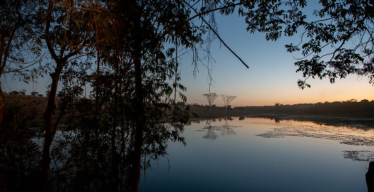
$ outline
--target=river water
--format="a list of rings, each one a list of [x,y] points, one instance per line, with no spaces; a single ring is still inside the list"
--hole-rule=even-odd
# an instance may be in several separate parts
[[[316,123],[311,121],[275,120],[260,118],[248,118],[242,119],[234,118],[230,120],[207,120],[193,123],[185,128],[183,135],[186,139],[186,147],[181,143],[170,142],[168,148],[168,155],[152,163],[152,167],[141,175],[140,191],[229,191],[264,191],[269,192],[274,191],[321,192],[326,191],[353,192],[366,192],[365,174],[367,170],[369,162],[374,160],[374,131],[373,126],[362,123],[355,123],[348,125],[343,122],[336,122],[332,124]]]

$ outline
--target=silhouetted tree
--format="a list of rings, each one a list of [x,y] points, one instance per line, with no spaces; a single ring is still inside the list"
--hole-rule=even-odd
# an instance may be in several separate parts
[[[21,89],[23,90],[19,91],[20,95],[26,95],[26,89]]]
[[[227,109],[230,104],[232,100],[236,98],[236,96],[222,95],[221,96],[224,103],[224,105],[226,109],[226,113],[227,113]]]
[[[215,93],[209,93],[207,94],[203,94],[203,95],[207,100],[209,107],[209,112],[211,112],[211,108],[213,103],[214,103],[214,101],[219,95]]]
[[[60,76],[63,70],[71,61],[75,57],[82,56],[83,52],[81,52],[84,47],[91,44],[93,40],[93,29],[91,24],[94,20],[90,17],[84,14],[86,12],[78,11],[80,10],[65,8],[63,4],[50,0],[47,2],[47,8],[43,9],[44,30],[44,40],[49,53],[54,62],[51,67],[50,78],[51,76],[52,81],[49,92],[47,96],[48,100],[47,106],[44,115],[44,132],[45,130],[41,164],[41,176],[44,188],[47,190],[47,180],[50,167],[50,148],[58,127],[61,118],[57,118],[55,122],[53,122],[52,115],[56,110],[55,101],[58,83],[60,79]],[[70,2],[69,6],[82,6],[85,2]]]
[[[4,77],[4,74],[8,74],[11,73],[17,75],[25,82],[27,82],[35,78],[35,75],[38,75],[35,70],[31,70],[32,74],[29,73],[29,68],[40,61],[41,50],[40,29],[40,19],[38,16],[39,12],[40,2],[35,0],[4,0],[0,2],[0,16],[1,20],[0,25],[0,78]],[[2,123],[4,112],[4,98],[0,81],[0,127]]]
[[[322,32],[323,21],[306,22],[304,15],[298,10],[306,5],[304,0],[290,1],[271,0],[259,1],[189,1],[185,0],[169,1],[141,1],[137,0],[125,1],[117,0],[99,1],[49,0],[38,5],[43,23],[44,33],[42,37],[53,62],[46,66],[45,74],[50,72],[52,80],[48,97],[48,103],[44,116],[45,137],[40,165],[44,190],[56,183],[62,183],[55,186],[84,191],[99,189],[114,191],[121,190],[138,191],[141,168],[146,169],[149,165],[149,158],[156,158],[166,154],[167,140],[184,141],[179,134],[189,119],[185,96],[181,94],[181,102],[175,103],[177,88],[184,90],[179,83],[178,61],[177,49],[192,51],[194,65],[208,57],[208,71],[210,63],[209,48],[213,35],[248,68],[245,63],[228,45],[219,34],[214,21],[214,13],[231,14],[235,11],[245,17],[250,31],[268,32],[267,39],[277,40],[283,32],[287,35],[294,35],[300,26],[304,27],[314,41],[309,42],[302,47],[305,52],[319,53],[317,41],[336,44],[335,40],[339,41],[340,35],[348,34],[355,35],[360,30],[370,40],[361,42],[360,47],[371,45],[370,29],[360,28],[360,23],[353,25],[358,31],[339,31],[345,17],[338,14],[345,11],[333,1],[320,1],[325,9],[317,13],[333,16],[331,20],[339,23],[335,27],[339,33],[332,38]],[[339,62],[329,65],[341,71],[329,73],[324,66],[316,68],[321,70],[305,74],[312,76],[321,73],[323,77],[333,78],[338,75],[347,72],[370,75],[370,64],[360,69],[345,66],[359,58],[340,47],[333,60]],[[50,170],[50,148],[60,122],[64,114],[68,115],[68,128],[77,135],[69,137],[54,152],[54,160],[62,162],[60,169]],[[355,2],[345,1],[350,5],[355,5],[352,10],[359,11],[366,10],[370,19],[372,14],[370,10],[371,4],[367,1],[359,1],[367,5],[358,6]],[[62,82],[63,90],[59,95],[60,99],[59,112],[56,119],[51,118],[56,111],[55,100],[58,82]],[[89,99],[80,98],[83,92],[82,86],[90,83],[94,90]],[[299,62],[298,67],[309,72],[314,70],[315,63]],[[209,132],[204,137],[213,139],[217,137],[210,123],[207,122]],[[227,110],[235,96],[222,96]],[[209,46],[204,49],[207,57],[199,58],[199,51],[204,42]],[[209,90],[207,98],[210,108],[216,98]],[[93,66],[92,58],[96,59],[95,73],[88,74],[87,70]],[[47,180],[52,172],[61,180]],[[347,11],[350,20],[360,14]],[[165,48],[168,43],[176,45],[175,50]],[[74,176],[71,180],[67,179],[62,173]],[[174,78],[174,82],[171,86],[165,81]],[[289,51],[296,50],[296,46],[288,46]],[[174,112],[168,113],[173,102]],[[174,100],[169,99],[174,89]],[[172,127],[167,126],[167,122],[174,122]],[[369,58],[372,54],[365,50]],[[203,41],[205,33],[208,40]],[[330,104],[321,105],[336,107]],[[285,29],[278,26],[285,25]]]
[[[322,79],[329,78],[330,82],[334,83],[336,78],[345,78],[348,74],[367,75],[370,79],[369,83],[374,83],[374,59],[373,55],[374,41],[373,37],[374,27],[373,29],[374,6],[372,0],[359,0],[355,1],[347,0],[338,1],[332,0],[321,0],[318,4],[322,7],[313,12],[314,18],[306,20],[307,16],[301,12],[299,6],[292,6],[288,11],[281,9],[283,5],[291,3],[290,2],[280,3],[260,3],[258,9],[248,11],[244,13],[248,25],[247,29],[252,32],[257,31],[266,33],[267,40],[276,40],[283,34],[286,36],[292,36],[301,31],[300,28],[304,29],[301,34],[301,42],[296,45],[292,44],[286,45],[288,52],[302,51],[303,58],[298,59],[295,65],[298,66],[297,72],[302,72],[305,79],[298,82],[299,87],[303,89],[311,86],[305,82],[309,77]],[[306,6],[306,1],[299,1],[298,3],[302,7]],[[352,39],[357,39],[357,43],[346,45]],[[333,47],[332,51],[327,47]]]

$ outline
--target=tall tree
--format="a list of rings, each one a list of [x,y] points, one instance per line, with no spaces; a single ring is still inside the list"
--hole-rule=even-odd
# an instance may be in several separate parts
[[[117,24],[118,39],[115,40],[123,46],[123,50],[131,55],[133,68],[135,69],[135,92],[136,98],[134,102],[135,126],[135,136],[133,152],[132,173],[131,191],[137,191],[140,177],[141,160],[144,135],[146,130],[145,125],[146,119],[144,115],[145,96],[142,73],[147,72],[147,57],[151,54],[157,57],[164,57],[162,51],[165,43],[177,43],[183,47],[192,48],[194,53],[196,53],[196,44],[202,43],[201,38],[207,26],[219,39],[243,64],[247,66],[228,46],[219,36],[216,30],[203,17],[208,14],[215,11],[219,11],[223,14],[231,14],[240,5],[242,9],[252,9],[258,3],[263,1],[241,1],[235,3],[224,1],[212,1],[208,2],[204,1],[150,1],[137,1],[133,0],[129,2],[117,1],[109,2],[108,5],[115,16],[113,23]],[[194,18],[203,20],[203,25],[195,24]],[[194,65],[200,60],[194,57]],[[265,1],[268,3],[276,3],[273,1]],[[196,15],[191,15],[192,10]]]
[[[179,3],[172,1],[133,1],[128,2],[116,1],[117,8],[113,11],[118,15],[118,21],[121,31],[126,32],[119,35],[119,41],[124,45],[128,46],[124,50],[129,52],[132,58],[132,62],[135,70],[135,93],[136,97],[135,102],[135,132],[134,155],[132,169],[132,180],[130,187],[131,191],[138,191],[140,177],[141,159],[145,127],[145,118],[144,101],[145,95],[142,81],[142,75],[147,67],[147,59],[150,54],[159,58],[165,57],[163,51],[163,43],[171,38],[176,37],[173,33],[177,33],[176,28],[178,31],[180,44],[186,46],[199,40],[199,36],[196,36],[186,21],[188,16],[186,10],[182,9],[178,11],[178,15],[176,15],[176,8]],[[183,5],[179,2],[181,6]]]
[[[17,0],[5,0],[0,2],[0,18],[2,18],[0,22],[0,78],[3,78],[6,73],[11,73],[19,75],[24,82],[27,82],[35,77],[35,70],[33,74],[29,74],[29,68],[31,67],[40,60],[39,56],[41,55],[41,48],[42,44],[40,38],[40,18],[38,14],[38,11],[40,7],[39,1]],[[0,81],[0,127],[2,123],[4,112],[4,98]]]
[[[176,65],[165,65],[166,52],[165,43],[176,44],[182,48],[191,49],[197,54],[197,45],[203,44],[202,37],[208,28],[242,63],[246,65],[229,47],[218,34],[214,25],[203,17],[217,11],[223,14],[231,14],[237,7],[241,15],[244,9],[254,9],[257,4],[261,3],[276,4],[280,1],[201,1],[172,0],[158,1],[131,0],[126,2],[118,0],[108,1],[81,1],[67,0],[59,1],[49,0],[43,16],[45,29],[43,37],[48,50],[54,63],[50,64],[52,83],[48,98],[48,104],[44,115],[45,125],[45,137],[41,165],[41,173],[45,188],[50,167],[50,148],[60,120],[60,116],[54,123],[51,118],[55,110],[55,100],[58,82],[62,78],[61,74],[65,68],[69,73],[68,67],[76,57],[84,55],[86,51],[95,50],[97,56],[96,91],[110,95],[114,92],[111,105],[120,103],[117,96],[121,94],[124,87],[118,86],[125,81],[119,78],[124,73],[135,86],[131,87],[127,84],[129,91],[123,91],[129,101],[127,109],[128,121],[133,123],[131,127],[132,138],[129,149],[131,158],[130,170],[131,174],[130,191],[138,191],[142,156],[146,151],[145,143],[152,141],[153,137],[170,138],[170,134],[162,124],[166,123],[163,116],[155,118],[156,114],[165,115],[158,109],[166,106],[160,104],[160,98],[172,92],[164,83],[165,77],[173,73],[168,69],[176,69]],[[116,138],[117,133],[116,129],[118,124],[112,123],[110,134],[113,165],[111,174],[113,191],[117,190],[117,186],[115,165],[118,165],[118,156]],[[108,51],[112,54],[122,55],[129,61],[125,62],[109,62],[111,74],[106,76],[102,75],[101,59],[113,59],[109,57],[105,58]],[[118,115],[121,110],[117,108],[106,108],[113,109],[112,122],[124,117]],[[100,108],[99,95],[97,93],[95,103],[97,112],[108,106],[102,105]],[[85,144],[89,143],[91,131],[84,131]],[[183,113],[180,117],[180,122],[185,123],[189,118]],[[99,84],[115,86],[114,90],[104,86],[100,88]],[[114,81],[114,85],[102,79],[107,78]],[[198,57],[194,57],[194,64],[197,65]],[[121,72],[121,70],[128,70],[128,74]],[[298,0],[289,3],[297,4]],[[148,110],[152,112],[152,116],[148,114]],[[203,22],[195,22],[199,19]],[[124,69],[127,65],[130,69]],[[95,136],[99,135],[98,131]],[[163,90],[159,92],[155,90]]]
[[[53,122],[52,115],[55,111],[56,108],[55,101],[60,76],[64,68],[67,67],[72,58],[83,55],[82,49],[87,46],[93,44],[94,30],[92,26],[92,22],[95,21],[91,15],[76,9],[68,9],[63,4],[50,0],[47,5],[49,6],[45,9],[44,24],[45,27],[44,32],[44,39],[49,53],[54,62],[54,63],[50,65],[52,71],[51,71],[50,76],[52,80],[48,96],[48,101],[45,113],[44,114],[45,132],[42,152],[41,169],[41,181],[42,179],[44,189],[47,190],[47,183],[48,173],[50,169],[50,148],[58,127],[61,117],[57,118],[55,122]],[[67,4],[71,7],[80,7],[85,5],[84,2],[76,2],[72,1]]]
[[[214,102],[214,101],[219,95],[215,93],[210,93],[206,94],[203,94],[203,96],[207,99],[209,106],[209,110],[211,113],[211,107]]]
[[[225,109],[226,107],[226,112],[227,114],[227,109],[229,106],[232,100],[236,98],[236,96],[222,95],[221,96],[224,103]]]

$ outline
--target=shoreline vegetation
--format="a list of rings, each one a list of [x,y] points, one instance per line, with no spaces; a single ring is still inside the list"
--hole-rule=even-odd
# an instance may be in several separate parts
[[[277,103],[273,106],[251,106],[228,108],[227,113],[225,107],[212,106],[210,112],[209,107],[210,106],[194,104],[190,105],[190,109],[191,121],[210,119],[214,118],[237,117],[241,118],[251,117],[255,117],[275,119],[286,120],[336,120],[349,120],[353,121],[357,120],[370,121],[374,121],[374,100],[370,101],[366,100],[358,101],[353,99],[348,101],[338,102],[329,102],[310,104],[306,104],[284,105]],[[44,111],[47,104],[47,98],[45,97],[28,95],[18,95],[4,94],[6,102],[5,108],[12,108],[17,107],[24,112],[23,114],[29,113],[35,116],[35,120],[31,126],[32,127],[38,126],[42,124]],[[55,104],[57,109],[52,118],[57,118],[59,111],[59,100],[57,97]],[[193,117],[193,113],[197,115],[197,118]]]
[[[196,104],[191,105],[191,112],[197,114],[201,118],[218,118],[234,116],[253,117],[278,118],[287,119],[294,119],[296,118],[301,119],[305,118],[318,119],[340,119],[344,120],[348,119],[374,120],[374,100],[370,101],[365,99],[360,101],[353,99],[352,100],[318,103],[286,105],[277,103],[273,106],[246,106],[233,108],[229,107],[226,114],[224,107],[220,107],[212,106],[210,113],[209,110],[209,106],[205,106]]]

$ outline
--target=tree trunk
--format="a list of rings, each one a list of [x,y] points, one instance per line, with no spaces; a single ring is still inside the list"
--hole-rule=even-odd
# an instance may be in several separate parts
[[[175,111],[176,103],[176,99],[177,85],[178,69],[178,45],[176,41],[175,45],[176,47],[176,51],[175,66],[175,74],[174,74],[175,76],[174,79],[175,77],[174,82],[174,109]]]
[[[5,108],[4,104],[5,103],[4,101],[4,97],[1,85],[1,81],[0,84],[0,128],[1,126],[3,121],[4,111],[4,106]]]
[[[136,21],[135,22],[135,29],[134,48],[135,46],[134,53],[135,77],[135,91],[136,95],[135,102],[135,119],[136,117],[135,124],[136,122],[135,129],[134,158],[133,160],[132,173],[131,191],[135,192],[139,191],[140,174],[141,164],[141,158],[143,141],[144,123],[144,114],[143,97],[142,88],[141,65],[141,38],[140,21],[141,23],[140,16],[140,11],[137,6],[136,1],[133,1],[133,7]]]
[[[116,131],[118,119],[117,107],[118,105],[118,94],[119,96],[118,89],[118,84],[119,86],[118,79],[118,66],[116,66],[115,79],[115,89],[113,110],[113,123],[111,140],[112,148],[112,183],[113,181],[112,185],[111,183],[112,189],[111,191],[116,192],[118,191],[118,187],[119,183],[118,179],[119,173],[118,174],[119,164],[119,157],[117,153],[116,140]]]
[[[136,121],[135,143],[134,155],[133,168],[133,174],[132,174],[134,181],[132,184],[133,185],[131,190],[137,192],[139,189],[140,174],[141,162],[141,157],[143,141],[144,121],[144,115],[143,102],[141,78],[140,65],[141,65],[140,60],[137,55],[138,60],[137,58],[135,64],[135,83],[136,101],[135,99],[136,105],[135,103],[136,108],[135,110],[136,118],[135,123]]]
[[[50,147],[51,145],[57,128],[52,129],[52,116],[56,106],[55,105],[55,100],[58,84],[60,74],[62,70],[62,64],[57,64],[57,67],[55,73],[51,74],[52,80],[52,84],[51,89],[48,96],[48,102],[46,110],[44,114],[45,128],[45,132],[43,148],[42,154],[41,167],[41,179],[44,191],[48,191],[47,185],[48,181],[48,176],[50,168],[50,161],[51,163],[50,154]]]

